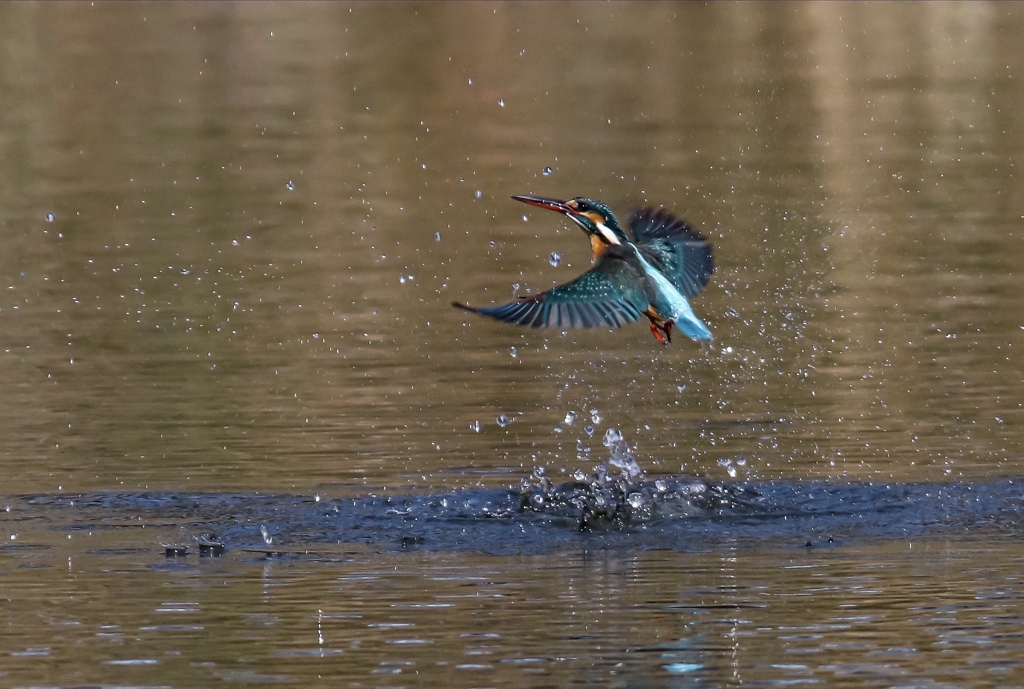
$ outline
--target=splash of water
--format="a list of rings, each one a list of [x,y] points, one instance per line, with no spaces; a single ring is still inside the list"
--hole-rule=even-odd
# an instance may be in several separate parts
[[[648,523],[661,518],[686,517],[741,508],[746,511],[760,509],[760,497],[756,492],[742,486],[711,483],[700,479],[644,481],[645,474],[620,431],[611,427],[604,433],[603,442],[610,456],[589,474],[578,468],[573,474],[573,481],[556,485],[551,482],[542,467],[536,468],[531,476],[522,481],[520,494],[522,509],[573,520],[581,531],[601,530]]]

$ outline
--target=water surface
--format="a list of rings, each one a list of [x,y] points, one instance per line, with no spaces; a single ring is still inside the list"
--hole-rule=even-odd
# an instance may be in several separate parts
[[[1,5],[0,132],[0,417],[2,618],[0,673],[11,686],[204,686],[215,682],[387,686],[651,686],[767,684],[1008,685],[1019,671],[1020,563],[1017,486],[1024,469],[1024,317],[1020,305],[1024,204],[1020,180],[1024,12],[1012,3],[850,4],[70,4]],[[586,269],[590,251],[577,228],[507,198],[521,193],[602,198],[620,213],[644,205],[673,209],[714,241],[718,270],[693,307],[716,334],[714,343],[658,345],[642,323],[613,332],[520,330],[451,309],[450,301],[486,304],[545,289]],[[522,485],[573,483],[609,457],[601,438],[618,428],[649,482],[751,489],[768,502],[768,515],[709,510],[578,531],[579,515],[516,511],[489,523],[480,505],[515,504]],[[475,501],[469,513],[393,514],[447,499]],[[226,543],[225,553],[200,557],[194,538],[208,530]],[[164,542],[189,543],[188,556],[165,558]]]

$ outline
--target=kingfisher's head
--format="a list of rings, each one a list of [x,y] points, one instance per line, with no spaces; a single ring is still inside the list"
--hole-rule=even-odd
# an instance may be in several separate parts
[[[605,248],[612,245],[621,245],[629,240],[621,228],[618,221],[608,206],[600,201],[582,197],[576,197],[567,201],[548,198],[522,195],[511,196],[515,200],[564,214],[590,236],[596,255],[598,254],[598,242]]]

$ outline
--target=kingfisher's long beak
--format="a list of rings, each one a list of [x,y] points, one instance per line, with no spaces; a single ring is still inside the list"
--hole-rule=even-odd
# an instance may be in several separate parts
[[[564,201],[556,199],[524,195],[512,195],[512,199],[542,208],[558,212],[569,215],[574,215],[578,213]]]

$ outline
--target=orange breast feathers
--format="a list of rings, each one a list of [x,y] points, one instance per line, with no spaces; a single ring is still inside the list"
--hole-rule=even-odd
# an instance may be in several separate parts
[[[590,235],[590,240],[592,247],[594,263],[596,262],[601,255],[606,251],[609,245],[604,242],[598,235]]]

